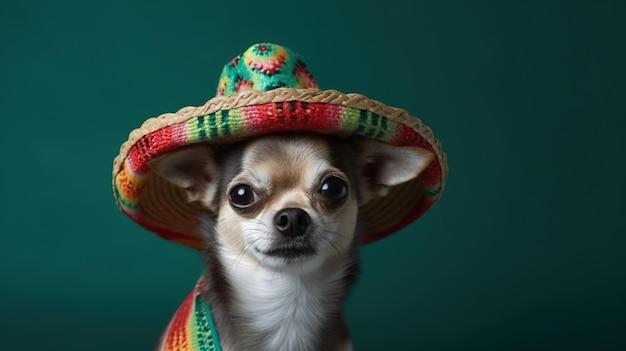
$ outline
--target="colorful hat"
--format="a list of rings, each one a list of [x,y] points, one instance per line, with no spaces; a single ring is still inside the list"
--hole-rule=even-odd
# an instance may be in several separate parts
[[[122,211],[140,225],[162,237],[195,249],[202,248],[202,242],[196,231],[198,214],[203,210],[198,203],[188,202],[183,191],[152,172],[148,164],[150,160],[182,147],[197,143],[227,143],[262,134],[303,131],[342,136],[354,134],[396,145],[418,146],[432,151],[436,156],[429,166],[418,178],[391,188],[388,195],[368,203],[364,208],[366,223],[364,244],[380,239],[410,224],[422,215],[440,198],[447,173],[447,161],[440,144],[427,126],[404,110],[388,106],[359,94],[346,94],[332,90],[320,90],[298,53],[275,44],[263,43],[254,45],[225,66],[218,83],[217,96],[198,107],[185,107],[174,113],[168,113],[146,120],[141,127],[131,132],[127,141],[123,143],[113,165],[113,188],[116,201]]]

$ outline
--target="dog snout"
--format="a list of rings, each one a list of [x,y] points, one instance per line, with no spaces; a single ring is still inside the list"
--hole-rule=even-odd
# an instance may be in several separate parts
[[[311,223],[311,219],[307,212],[298,208],[286,208],[278,211],[274,217],[274,224],[277,230],[282,234],[288,237],[296,237],[304,234]]]

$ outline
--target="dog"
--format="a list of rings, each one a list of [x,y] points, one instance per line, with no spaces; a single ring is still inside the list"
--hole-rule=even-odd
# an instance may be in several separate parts
[[[361,218],[359,209],[374,197],[386,195],[389,188],[417,177],[435,157],[430,151],[415,147],[401,147],[354,136],[345,138],[306,133],[287,133],[261,136],[228,145],[196,144],[162,156],[150,162],[152,170],[168,181],[185,190],[189,201],[199,202],[206,211],[199,229],[206,244],[203,253],[205,264],[204,279],[207,287],[201,296],[209,305],[218,331],[222,349],[227,351],[258,350],[352,350],[352,344],[343,310],[343,303],[350,288],[355,282],[359,273],[359,249],[362,237],[360,229],[365,218]]]

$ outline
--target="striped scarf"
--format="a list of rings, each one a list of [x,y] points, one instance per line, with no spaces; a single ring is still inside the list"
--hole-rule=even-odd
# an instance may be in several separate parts
[[[208,303],[201,297],[201,293],[205,287],[203,279],[200,279],[193,290],[183,302],[172,319],[161,337],[160,344],[156,350],[161,351],[222,351],[217,331]]]

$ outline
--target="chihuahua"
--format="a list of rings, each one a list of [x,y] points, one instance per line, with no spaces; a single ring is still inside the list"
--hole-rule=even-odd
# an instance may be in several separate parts
[[[359,271],[358,251],[362,238],[362,219],[358,210],[374,197],[385,196],[389,188],[417,177],[431,162],[434,154],[421,148],[393,146],[385,143],[358,137],[340,138],[311,134],[275,134],[255,138],[226,146],[199,144],[159,157],[150,163],[151,168],[159,175],[187,192],[189,201],[198,201],[206,210],[200,230],[206,245],[204,252],[206,292],[202,296],[210,305],[223,350],[230,351],[255,350],[353,350],[343,311],[343,302]]]

